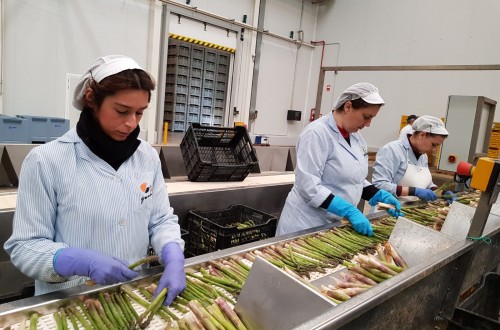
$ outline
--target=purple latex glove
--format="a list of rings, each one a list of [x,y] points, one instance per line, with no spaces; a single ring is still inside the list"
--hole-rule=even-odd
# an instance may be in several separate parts
[[[74,248],[63,248],[57,251],[54,260],[54,268],[56,272],[62,276],[67,277],[75,275],[86,276],[91,278],[95,282],[102,285],[107,285],[131,280],[139,274],[132,270],[128,269],[127,264],[123,261],[108,255],[105,255],[98,252],[86,249]]]
[[[164,245],[162,249],[161,259],[164,265],[164,271],[159,281],[158,286],[155,292],[154,297],[160,293],[164,287],[168,289],[166,298],[163,305],[167,306],[171,304],[174,299],[186,288],[186,277],[184,269],[184,255],[182,250],[178,244],[173,242]]]

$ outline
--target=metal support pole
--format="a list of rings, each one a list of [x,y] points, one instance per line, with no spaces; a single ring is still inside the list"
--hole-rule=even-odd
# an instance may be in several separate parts
[[[317,95],[315,109],[314,118],[315,120],[319,118],[320,111],[323,92],[323,88],[326,72],[325,68],[320,68],[319,81],[318,80]]]

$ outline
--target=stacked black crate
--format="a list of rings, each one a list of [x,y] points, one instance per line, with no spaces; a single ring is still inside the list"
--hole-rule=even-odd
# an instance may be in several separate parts
[[[202,103],[200,123],[207,125],[212,125],[212,116],[214,101],[214,93],[215,79],[217,59],[217,52],[215,49],[207,48],[205,50],[204,69],[203,74],[202,97]]]
[[[186,116],[188,95],[188,89],[191,47],[190,43],[184,43],[170,38],[168,47],[167,70],[167,74],[165,90],[165,96],[164,119],[169,125],[169,130],[174,131],[185,131]]]
[[[229,67],[230,53],[222,51],[218,51],[217,54],[217,65],[215,87],[215,92],[214,94],[215,98],[213,114],[213,122],[212,122],[214,126],[223,126],[224,122],[224,114],[226,98],[227,94],[228,76]]]
[[[189,87],[189,98],[188,113],[186,130],[190,123],[200,123],[200,116],[202,97],[202,86],[203,70],[204,54],[204,50],[203,46],[193,45],[191,47],[191,71]]]

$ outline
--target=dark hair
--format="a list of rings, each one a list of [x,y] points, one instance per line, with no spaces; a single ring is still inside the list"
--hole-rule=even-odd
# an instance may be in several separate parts
[[[359,99],[351,100],[347,100],[351,102],[353,109],[357,110],[359,109],[368,107],[375,104],[371,104],[365,101],[361,98],[357,98]],[[343,111],[345,103],[338,109],[335,110],[337,111]]]
[[[416,120],[418,117],[419,116],[413,115],[409,115],[407,118],[407,123],[411,123],[409,122]]]
[[[151,93],[155,88],[155,83],[152,77],[148,73],[141,69],[128,69],[105,78],[98,83],[92,79],[89,85],[93,92],[93,105],[99,108],[107,96],[113,95],[119,91],[127,89],[135,89],[148,91],[148,103],[151,98]]]

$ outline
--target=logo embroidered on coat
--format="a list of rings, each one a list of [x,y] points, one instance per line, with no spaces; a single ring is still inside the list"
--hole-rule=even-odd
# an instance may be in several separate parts
[[[152,196],[153,192],[152,186],[147,183],[148,182],[144,182],[140,184],[140,189],[143,194],[143,195],[141,198],[141,204],[148,198]]]

